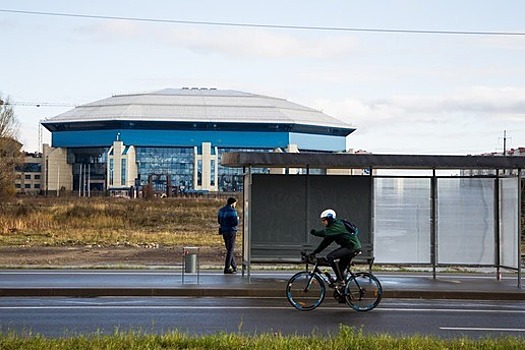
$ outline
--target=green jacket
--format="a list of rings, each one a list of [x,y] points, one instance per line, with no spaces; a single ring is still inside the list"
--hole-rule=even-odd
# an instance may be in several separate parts
[[[327,247],[334,241],[342,247],[346,247],[352,249],[357,250],[361,249],[361,244],[357,236],[357,235],[349,233],[346,229],[342,220],[336,219],[328,225],[325,229],[317,231],[318,230],[312,230],[311,233],[312,235],[325,238],[313,252],[314,253],[319,253]]]

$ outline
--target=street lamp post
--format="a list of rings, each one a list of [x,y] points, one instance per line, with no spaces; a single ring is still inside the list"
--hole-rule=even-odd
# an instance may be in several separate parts
[[[57,166],[57,197],[59,197],[60,189],[60,168],[58,164],[56,164]]]

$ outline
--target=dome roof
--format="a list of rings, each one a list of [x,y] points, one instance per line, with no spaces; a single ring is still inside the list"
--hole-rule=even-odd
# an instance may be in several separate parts
[[[232,123],[238,124],[261,123],[306,125],[342,129],[347,130],[347,135],[356,129],[348,124],[314,109],[293,103],[283,99],[231,90],[220,90],[213,88],[191,88],[173,89],[169,88],[153,92],[119,95],[83,105],[42,122],[43,126],[67,123],[77,123],[111,121],[197,122]]]

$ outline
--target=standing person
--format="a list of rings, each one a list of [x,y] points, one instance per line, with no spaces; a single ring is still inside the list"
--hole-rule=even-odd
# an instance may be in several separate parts
[[[227,199],[227,204],[218,211],[218,222],[220,225],[220,233],[222,234],[227,252],[226,252],[224,272],[226,274],[233,274],[237,272],[237,267],[234,256],[236,234],[238,229],[237,227],[239,223],[239,218],[235,208],[237,200],[231,197]]]
[[[326,228],[318,231],[313,228],[310,233],[315,236],[322,237],[324,238],[317,248],[311,253],[314,255],[320,252],[330,245],[334,240],[340,247],[334,250],[327,255],[327,259],[335,273],[337,277],[335,284],[337,286],[344,285],[344,278],[343,274],[354,256],[361,250],[361,243],[356,235],[348,232],[342,220],[336,219],[336,212],[331,209],[327,209],[320,214],[321,222]],[[337,264],[336,260],[340,260]]]

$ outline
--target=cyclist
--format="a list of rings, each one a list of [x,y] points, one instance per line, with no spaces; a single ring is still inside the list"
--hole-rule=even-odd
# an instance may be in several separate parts
[[[332,209],[326,209],[320,214],[321,222],[326,228],[318,231],[313,228],[309,233],[315,236],[323,237],[322,241],[316,249],[310,255],[318,254],[335,241],[340,247],[332,251],[327,255],[327,259],[335,273],[337,278],[334,284],[337,288],[344,286],[344,278],[343,273],[349,265],[353,257],[360,252],[361,244],[357,236],[347,231],[342,220],[336,219],[336,212]]]

